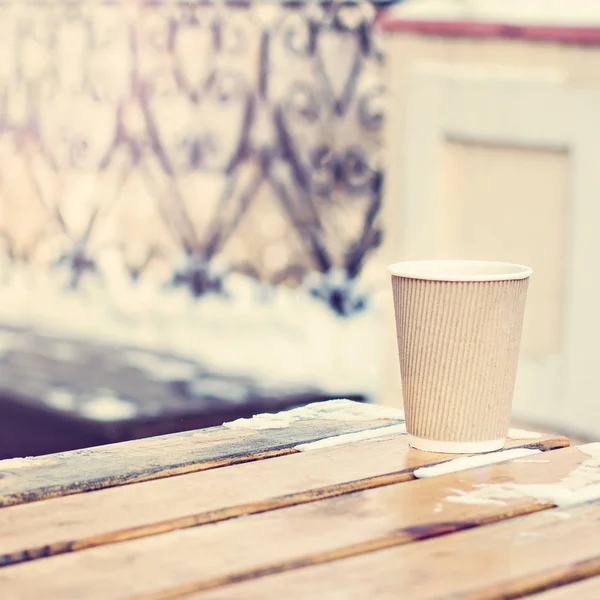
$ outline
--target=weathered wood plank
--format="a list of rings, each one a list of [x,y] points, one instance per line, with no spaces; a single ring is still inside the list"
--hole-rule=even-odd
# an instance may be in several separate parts
[[[312,571],[301,567],[341,560],[345,557],[376,551],[549,508],[551,504],[542,504],[529,497],[512,498],[504,504],[464,504],[444,500],[450,488],[466,491],[479,482],[556,482],[590,457],[573,448],[535,455],[530,458],[438,477],[372,489],[293,507],[220,523],[87,550],[0,569],[0,592],[11,590],[13,600],[33,600],[43,585],[46,600],[69,600],[84,597],[88,600],[110,600],[133,597],[151,600],[176,598],[184,594],[226,585],[224,598],[244,598],[246,588],[227,584],[300,568],[301,573]],[[379,460],[383,461],[392,449],[392,441],[359,444],[350,460],[363,453],[367,460],[375,446],[380,446]],[[282,592],[283,586],[276,588],[283,598],[312,598],[314,590],[307,594]],[[330,450],[318,453],[330,464],[329,470],[336,470],[335,454]],[[330,588],[331,597],[346,598],[344,585]],[[415,456],[426,458],[435,455],[413,452]],[[285,459],[275,459],[261,465],[266,466]],[[261,597],[261,585],[253,597]],[[417,567],[422,570],[428,565],[425,561]],[[372,575],[364,574],[369,582]]]
[[[600,573],[600,504],[591,504],[568,510],[557,509],[540,512],[525,517],[413,544],[373,552],[334,562],[301,568],[304,564],[297,564],[294,570],[185,596],[185,600],[230,600],[237,597],[246,600],[275,600],[334,599],[355,600],[367,598],[417,600],[511,600],[558,585],[566,585]],[[164,594],[146,594],[145,600],[177,597]],[[580,596],[567,593],[559,599],[581,600]],[[597,595],[587,597],[597,600]]]
[[[0,509],[0,565],[4,565],[156,534],[313,501],[364,489],[387,485],[412,479],[414,468],[449,459],[451,455],[424,453],[409,449],[405,434],[391,438],[345,445],[317,451],[303,452],[256,462],[120,487]],[[565,438],[546,437],[526,445],[549,449],[569,445]],[[514,446],[524,443],[512,440]]]
[[[582,580],[577,582],[562,586],[537,594],[526,596],[527,600],[598,600],[600,597],[600,577],[594,577]]]
[[[293,453],[295,445],[337,435],[390,425],[401,422],[387,419],[367,419],[363,421],[298,421],[283,429],[257,430],[235,430],[218,427],[126,442],[32,458],[16,467],[9,462],[4,468],[0,462],[0,508],[60,496],[140,482]]]

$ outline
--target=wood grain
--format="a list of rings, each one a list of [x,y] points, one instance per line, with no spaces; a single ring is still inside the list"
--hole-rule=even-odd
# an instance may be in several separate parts
[[[411,480],[415,468],[449,459],[452,455],[423,453],[409,448],[405,435],[300,453],[218,469],[60,498],[55,498],[0,510],[0,566],[146,536],[309,502],[361,490]],[[549,449],[569,445],[565,438],[546,437],[526,445]],[[519,441],[512,440],[512,445],[519,445]]]
[[[218,427],[167,435],[32,458],[29,467],[13,468],[9,466],[0,471],[0,508],[55,497],[146,481],[293,453],[293,446],[327,437],[395,424],[401,421],[382,419],[361,421],[298,421],[283,429],[259,430],[238,430]]]
[[[343,558],[366,553],[378,554],[378,550],[476,527],[489,523],[549,508],[550,504],[541,504],[530,498],[508,500],[505,505],[472,505],[445,501],[450,489],[470,490],[476,483],[489,482],[545,483],[557,481],[589,457],[574,448],[550,452],[539,457],[551,462],[511,462],[439,477],[386,486],[225,522],[117,544],[8,567],[0,570],[0,598],[4,590],[10,590],[15,600],[34,600],[42,584],[47,600],[68,600],[84,597],[89,600],[113,600],[133,597],[154,600],[179,597],[183,594],[224,586],[233,595],[220,597],[245,598],[245,587],[228,586],[233,582],[255,579],[297,569],[310,575],[312,565],[323,563],[344,563]],[[283,598],[312,598],[313,590],[306,594],[282,593],[283,586],[276,588]],[[333,585],[330,597],[347,598]],[[387,451],[390,442],[373,442],[372,446],[379,445]],[[323,452],[322,457],[331,460],[332,454]],[[260,586],[254,597],[262,597]],[[427,568],[426,559],[418,568]],[[367,443],[359,446],[366,453]]]
[[[598,600],[600,597],[600,577],[594,577],[582,580],[577,582],[562,586],[537,594],[527,596],[527,600]]]
[[[591,504],[568,510],[554,509],[484,527],[422,542],[365,554],[348,559],[291,571],[185,596],[186,600],[229,600],[240,598],[247,600],[296,599],[358,600],[366,598],[416,600],[511,600],[558,585],[566,585],[600,573],[600,504]],[[581,600],[577,594],[557,597]]]

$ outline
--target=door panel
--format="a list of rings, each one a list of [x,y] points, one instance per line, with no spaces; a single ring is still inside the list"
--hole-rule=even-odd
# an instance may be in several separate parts
[[[419,65],[409,77],[406,117],[402,201],[398,229],[405,259],[434,258],[464,258],[518,262],[533,266],[515,398],[514,417],[550,427],[569,428],[584,433],[600,435],[600,402],[596,401],[600,354],[595,350],[600,338],[600,234],[600,162],[594,160],[596,141],[600,127],[600,92],[575,87],[557,77],[542,73],[476,71],[466,67]]]

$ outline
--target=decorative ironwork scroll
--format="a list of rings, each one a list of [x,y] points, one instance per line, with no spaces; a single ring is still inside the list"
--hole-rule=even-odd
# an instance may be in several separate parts
[[[380,157],[383,116],[382,53],[372,28],[376,10],[370,2],[257,2],[99,1],[30,2],[17,0],[0,4],[0,250],[6,263],[52,268],[74,289],[85,284],[86,278],[110,279],[118,271],[133,280],[148,278],[187,288],[193,296],[224,292],[229,275],[241,272],[267,285],[305,285],[341,316],[362,309],[366,300],[352,288],[370,252],[381,242],[379,215],[383,174]]]

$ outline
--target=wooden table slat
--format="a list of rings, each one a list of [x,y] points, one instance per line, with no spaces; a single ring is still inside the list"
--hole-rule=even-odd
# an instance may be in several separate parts
[[[198,598],[251,598],[384,597],[379,594],[379,574],[388,597],[413,597],[402,586],[407,585],[417,599],[420,589],[413,575],[424,568],[422,551],[406,570],[396,558],[379,559],[383,552],[409,553],[425,544],[441,543],[444,551],[432,551],[442,568],[451,569],[444,561],[452,546],[443,540],[458,540],[465,533],[445,534],[474,528],[478,531],[493,531],[481,525],[539,511],[556,515],[549,504],[527,497],[509,499],[504,505],[456,503],[444,500],[451,490],[469,490],[479,482],[554,483],[590,457],[575,448],[566,448],[514,461],[431,478],[374,488],[306,504],[224,522],[30,562],[0,569],[0,592],[10,590],[16,600],[30,600],[39,594],[39,581],[43,581],[47,600],[140,598],[160,600],[205,590]],[[344,461],[379,462],[379,469],[387,468],[386,460],[400,461],[405,435],[391,440],[372,441],[266,461],[258,465],[263,472],[260,484],[268,487],[277,470],[266,477],[264,469],[279,462],[289,464],[278,473],[292,472],[295,479],[302,478],[302,469],[289,466],[293,459],[302,459],[314,478],[320,468],[335,472]],[[436,455],[404,449],[406,460],[421,464],[434,461]],[[523,518],[506,522],[515,532],[528,531]],[[568,523],[565,518],[543,517],[540,526]],[[211,472],[219,475],[252,468],[252,464]],[[89,498],[111,492],[122,495],[140,486],[89,494]],[[8,512],[43,506],[39,503],[4,510]],[[178,478],[207,477],[210,472]],[[322,584],[330,596],[319,594]],[[470,545],[463,543],[462,552],[469,552]],[[414,544],[410,543],[433,537],[437,539]],[[82,500],[85,495],[62,500]],[[351,587],[345,582],[350,572]],[[230,479],[240,481],[238,474]],[[225,585],[221,590],[209,590]]]
[[[527,600],[596,600],[600,599],[600,577],[594,577],[582,580],[577,582],[564,585],[539,593],[526,596]]]
[[[396,424],[404,421],[371,418],[356,421],[326,421],[316,420],[298,421],[283,429],[255,430],[218,427],[120,443],[32,458],[16,467],[14,462],[0,463],[0,508],[34,501],[162,478],[221,467],[293,453],[293,446],[328,437]]]
[[[575,508],[546,510],[528,516],[425,541],[369,553],[342,560],[259,578],[219,588],[186,595],[185,600],[231,600],[238,597],[247,600],[291,600],[343,598],[347,600],[370,598],[385,600],[401,597],[407,600],[511,600],[559,585],[566,586],[556,598],[580,600],[576,588],[568,589],[580,579],[600,574],[600,504],[594,503]],[[145,596],[146,600],[168,597],[164,595]],[[551,594],[548,600],[557,600]]]

